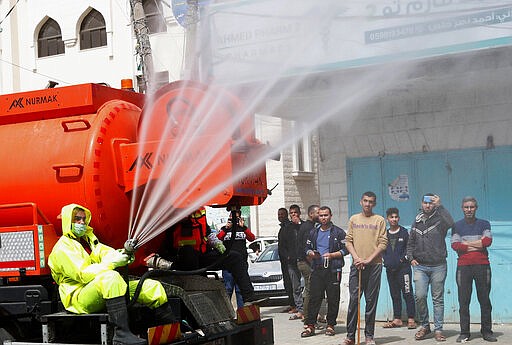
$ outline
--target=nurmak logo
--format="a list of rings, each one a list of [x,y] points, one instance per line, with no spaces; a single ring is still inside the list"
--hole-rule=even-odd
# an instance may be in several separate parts
[[[9,110],[13,108],[24,108],[22,101],[23,101],[23,97],[19,97],[21,98],[15,99],[13,100],[9,108]]]
[[[10,111],[13,108],[24,108],[25,104],[27,106],[41,104],[51,103],[58,102],[56,93],[55,95],[43,96],[38,96],[26,98],[22,97],[13,100],[9,108]]]
[[[167,154],[159,154],[155,160],[152,160],[153,152],[147,152],[142,156],[137,156],[133,162],[128,170],[129,171],[133,171],[136,167],[140,167],[140,168],[144,167],[148,169],[149,170],[153,169],[153,165],[155,161],[157,166],[164,165],[166,161],[168,156]]]
[[[152,169],[152,164],[150,160],[151,157],[153,153],[151,152],[149,152],[145,154],[144,157],[137,156],[137,157],[133,162],[129,169],[129,171],[132,171],[136,166],[141,167],[145,166],[148,169]]]

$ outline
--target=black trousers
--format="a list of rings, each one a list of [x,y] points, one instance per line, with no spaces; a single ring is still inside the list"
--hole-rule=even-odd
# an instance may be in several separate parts
[[[307,313],[305,321],[305,325],[312,325],[316,323],[321,304],[326,294],[327,297],[327,313],[326,317],[328,325],[335,325],[337,316],[339,310],[340,294],[341,270],[337,271],[333,271],[329,268],[315,267],[311,273],[310,280],[310,295],[307,308]]]
[[[415,318],[415,303],[412,284],[412,272],[411,267],[409,264],[403,265],[396,269],[385,268],[391,297],[393,305],[393,315],[394,319],[401,319],[402,307],[402,294],[406,304],[408,318]]]
[[[491,317],[492,307],[489,295],[491,290],[491,270],[490,265],[469,265],[465,266],[458,266],[456,273],[456,280],[458,288],[458,295],[461,335],[470,336],[470,314],[469,307],[471,300],[473,281],[475,282],[476,290],[481,312],[481,334],[486,335],[492,333],[492,321]]]
[[[380,288],[382,265],[380,264],[373,264],[365,266],[365,270],[361,270],[361,284],[360,293],[364,295],[366,307],[365,314],[365,336],[373,338],[375,327],[375,321],[377,305]],[[359,291],[358,286],[359,278],[358,280],[359,270],[352,264],[349,277],[349,288],[350,298],[347,316],[347,338],[351,339],[355,339],[357,324],[358,292]]]
[[[283,259],[284,260],[280,260],[282,274],[283,276],[283,283],[288,299],[288,304],[293,307],[296,307],[295,302],[293,295],[293,289],[291,280],[288,269],[289,265],[287,261]]]

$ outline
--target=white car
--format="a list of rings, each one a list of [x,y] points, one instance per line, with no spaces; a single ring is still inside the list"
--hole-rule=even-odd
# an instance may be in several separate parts
[[[255,294],[259,297],[282,298],[286,296],[278,251],[278,243],[267,245],[267,246],[254,262],[249,265],[248,271],[254,290]]]
[[[246,243],[249,261],[254,262],[257,258],[266,248],[268,246],[271,244],[279,242],[277,237],[259,237],[254,240],[254,241]]]

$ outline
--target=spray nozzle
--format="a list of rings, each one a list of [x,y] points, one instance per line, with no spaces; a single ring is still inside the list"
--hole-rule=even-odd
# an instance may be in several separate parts
[[[126,254],[133,255],[135,252],[137,248],[138,240],[136,239],[128,239],[124,244],[124,252],[125,250]]]

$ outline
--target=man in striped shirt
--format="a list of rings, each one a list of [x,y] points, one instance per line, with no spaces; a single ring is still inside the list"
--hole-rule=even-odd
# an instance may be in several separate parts
[[[476,211],[478,207],[477,200],[473,197],[469,196],[462,199],[462,210],[464,214],[464,218],[456,222],[452,230],[451,247],[458,253],[458,262],[456,274],[456,280],[458,288],[458,295],[461,332],[456,342],[464,342],[470,339],[470,316],[469,307],[471,299],[473,280],[475,283],[478,300],[480,304],[481,314],[481,332],[484,340],[492,342],[498,341],[492,331],[492,321],[491,317],[492,305],[489,297],[491,288],[491,271],[487,248],[492,242],[491,227],[489,221],[476,218]]]

